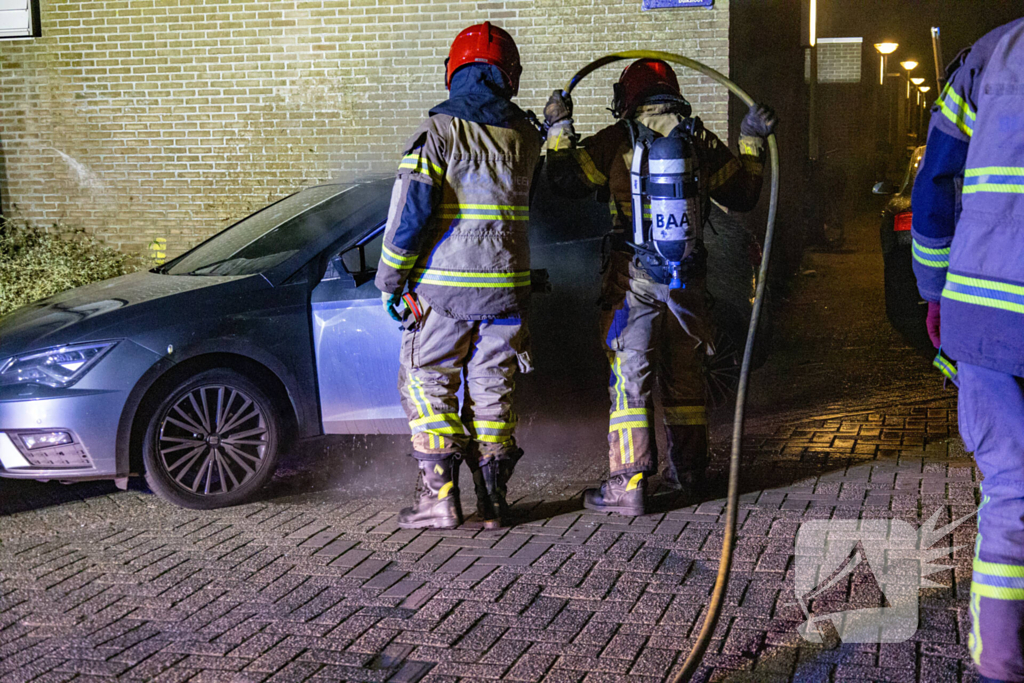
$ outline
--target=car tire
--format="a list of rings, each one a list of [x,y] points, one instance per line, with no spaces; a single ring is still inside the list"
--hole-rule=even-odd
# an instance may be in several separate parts
[[[143,445],[143,457],[147,483],[158,496],[179,506],[192,509],[213,509],[239,504],[251,498],[268,482],[275,470],[282,428],[273,400],[247,377],[231,369],[210,369],[184,379],[168,389],[165,397],[150,414]]]

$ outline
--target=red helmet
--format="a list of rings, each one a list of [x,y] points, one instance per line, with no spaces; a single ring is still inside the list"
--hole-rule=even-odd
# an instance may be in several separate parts
[[[658,59],[642,58],[632,63],[623,70],[618,81],[613,88],[614,93],[612,107],[614,115],[618,118],[626,118],[632,115],[636,108],[647,98],[657,95],[668,95],[677,97],[682,101],[682,96],[676,75],[668,63]]]
[[[452,43],[446,65],[446,88],[450,89],[452,75],[462,66],[473,63],[486,63],[496,66],[506,77],[514,95],[518,93],[519,81],[522,70],[518,49],[511,35],[498,27],[485,22],[467,28],[460,32]]]

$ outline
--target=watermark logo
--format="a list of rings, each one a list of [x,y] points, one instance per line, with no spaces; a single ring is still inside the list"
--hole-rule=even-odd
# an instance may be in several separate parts
[[[796,537],[795,556],[795,591],[799,606],[808,619],[797,630],[808,642],[821,643],[829,621],[843,643],[895,643],[909,640],[918,629],[919,589],[941,586],[926,577],[947,569],[948,565],[931,563],[965,546],[931,549],[937,542],[975,514],[971,513],[941,528],[936,528],[941,507],[919,529],[902,520],[888,519],[844,520],[815,520],[801,524]],[[812,600],[829,592],[839,593],[844,585],[836,586],[855,573],[872,576],[880,591],[882,606],[851,609],[812,615],[810,604]]]

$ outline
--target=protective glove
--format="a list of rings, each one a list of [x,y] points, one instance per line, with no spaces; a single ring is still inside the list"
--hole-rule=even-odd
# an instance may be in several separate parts
[[[564,121],[571,120],[572,116],[573,106],[571,96],[560,89],[555,89],[545,106],[544,111],[545,123],[549,129],[556,124]]]
[[[762,104],[757,104],[749,108],[748,113],[743,120],[740,127],[741,135],[765,138],[773,133],[778,123],[778,119],[773,109],[766,105]]]
[[[940,334],[940,303],[936,301],[929,301],[927,306],[926,323],[926,327],[928,335],[934,347],[938,349],[941,343]]]
[[[401,302],[401,292],[391,294],[384,292],[382,292],[381,296],[384,309],[392,319],[398,322],[403,322],[397,308]]]

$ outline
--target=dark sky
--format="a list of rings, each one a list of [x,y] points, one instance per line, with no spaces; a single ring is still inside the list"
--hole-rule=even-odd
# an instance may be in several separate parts
[[[900,47],[894,55],[900,61],[912,58],[921,63],[917,73],[934,79],[934,70],[930,34],[930,26],[939,26],[941,30],[943,59],[947,64],[962,49],[996,27],[1024,15],[1024,0],[818,0],[819,22],[818,36],[826,37],[862,36],[868,44],[889,40],[899,43]],[[927,73],[921,73],[921,68],[927,68]]]

